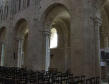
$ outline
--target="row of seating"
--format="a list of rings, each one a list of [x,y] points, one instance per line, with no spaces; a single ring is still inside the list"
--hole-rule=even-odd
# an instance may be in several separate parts
[[[30,70],[24,69],[24,68],[8,67],[0,67],[0,83],[3,84],[28,84],[26,83],[35,84],[99,84],[99,78],[97,77],[87,78],[84,76],[75,76],[71,73],[66,72],[66,73],[59,72],[55,70],[56,71],[35,71],[37,72]]]

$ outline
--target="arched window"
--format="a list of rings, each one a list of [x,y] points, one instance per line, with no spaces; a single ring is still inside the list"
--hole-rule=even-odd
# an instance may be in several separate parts
[[[52,28],[51,30],[50,43],[50,48],[52,49],[53,48],[57,48],[58,44],[58,36],[56,28]]]

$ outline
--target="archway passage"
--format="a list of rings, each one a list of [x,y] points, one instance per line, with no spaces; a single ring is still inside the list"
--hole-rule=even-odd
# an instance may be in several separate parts
[[[100,43],[101,57],[101,67],[102,71],[101,69],[102,73],[101,76],[103,81],[106,80],[107,77],[109,77],[109,1],[107,0],[105,0],[105,4],[103,5],[101,10],[102,18],[102,24],[100,28]]]
[[[17,61],[17,66],[20,67],[26,67],[25,64],[25,62],[27,54],[28,38],[28,35],[29,31],[28,24],[26,20],[23,19],[19,21],[18,22],[16,26],[16,37],[15,35],[16,39],[16,47]]]
[[[44,30],[50,31],[50,35],[46,35],[46,39],[47,37],[46,41],[46,62],[45,64],[46,70],[48,69],[52,69],[56,68],[59,71],[66,72],[64,71],[69,71],[70,69],[70,55],[71,57],[70,52],[70,21],[71,17],[69,12],[68,11],[64,6],[60,5],[55,5],[55,7],[51,8],[49,12],[47,12],[45,27],[46,29]],[[48,23],[49,25],[49,26],[47,25]],[[47,41],[48,39],[49,41]],[[48,42],[48,45],[47,43]]]
[[[5,46],[6,48],[5,44],[6,34],[6,28],[4,27],[3,26],[0,30],[0,65],[3,66],[4,66],[4,62],[5,54]]]

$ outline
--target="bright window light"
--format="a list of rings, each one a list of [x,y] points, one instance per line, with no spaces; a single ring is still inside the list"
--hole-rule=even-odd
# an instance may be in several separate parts
[[[54,28],[52,28],[51,31],[50,44],[50,48],[57,48],[58,44],[58,37],[57,30]]]

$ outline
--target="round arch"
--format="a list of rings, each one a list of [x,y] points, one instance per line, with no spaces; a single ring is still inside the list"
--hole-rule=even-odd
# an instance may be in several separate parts
[[[103,7],[107,4],[108,0],[101,0],[101,7]]]
[[[25,64],[26,66],[25,62],[27,54],[28,38],[29,28],[29,26],[27,20],[23,19],[21,19],[16,23],[15,30],[15,52],[16,56],[17,60],[16,58],[16,63],[17,67],[26,67]]]
[[[46,8],[42,14],[40,19],[42,20],[42,24],[45,24],[46,18],[46,17],[49,13],[49,12],[53,10],[53,8],[58,7],[56,6],[60,6],[66,10],[67,10],[71,17],[71,11],[70,10],[65,4],[56,2],[52,4],[51,4]]]
[[[60,71],[68,71],[70,67],[69,68],[70,62],[69,64],[70,60],[68,63],[68,59],[70,58],[70,52],[67,51],[70,51],[70,32],[71,16],[68,10],[64,5],[60,4],[53,4],[55,5],[50,5],[52,6],[48,7],[45,13],[43,21],[44,27],[44,29],[43,30],[46,35],[44,36],[47,36],[43,38],[46,38],[44,42],[45,42],[44,45],[45,43],[45,48],[43,49],[47,49],[45,51],[45,69],[47,70],[52,68],[56,68]],[[55,28],[57,32],[58,36],[58,46],[56,48],[52,49],[50,49],[50,30],[53,28]],[[62,60],[61,62],[57,59],[61,59]]]

